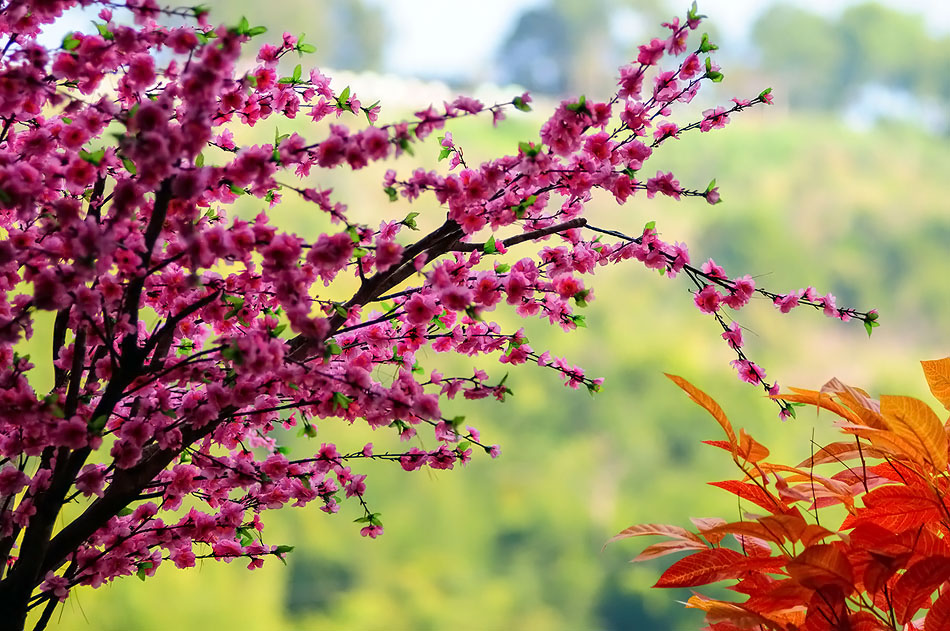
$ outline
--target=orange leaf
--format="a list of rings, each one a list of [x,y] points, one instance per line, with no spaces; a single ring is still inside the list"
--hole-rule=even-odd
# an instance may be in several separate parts
[[[817,544],[807,548],[787,564],[787,570],[791,577],[806,587],[818,590],[826,587],[837,586],[846,594],[852,592],[854,579],[852,567],[843,552],[836,546],[832,544]]]
[[[692,595],[685,604],[687,608],[700,609],[706,613],[706,621],[713,624],[726,621],[741,625],[737,628],[751,628],[751,625],[759,626],[768,622],[765,618],[744,608],[736,603],[711,599],[698,595]]]
[[[769,456],[769,450],[746,433],[744,429],[740,428],[739,433],[738,455],[747,461],[754,463],[760,461]]]
[[[942,472],[948,467],[948,440],[943,424],[930,407],[920,400],[911,397],[886,395],[881,397],[881,412],[888,429],[908,442],[918,451],[923,461],[930,463],[936,470]]]
[[[934,603],[927,615],[924,622],[924,631],[944,631],[950,627],[950,590],[940,595]]]
[[[737,446],[737,438],[730,422],[721,407],[711,397],[701,390],[697,388],[683,378],[675,375],[664,373],[667,377],[675,383],[688,394],[693,401],[708,411],[717,421],[721,425],[727,436],[730,442],[733,446]]]
[[[921,361],[923,372],[931,391],[934,396],[946,409],[950,409],[950,357],[941,359]]]
[[[714,545],[718,544],[724,538],[725,534],[717,534],[713,532],[715,528],[726,523],[725,519],[713,517],[714,518],[690,518],[691,521],[698,530],[701,535],[710,543]]]
[[[931,594],[945,581],[950,577],[950,557],[937,557],[926,558],[911,566],[907,570],[897,581],[892,593],[893,609],[899,623],[904,624],[911,620],[920,608],[929,608]]]
[[[839,416],[855,423],[859,423],[861,419],[857,415],[838,403],[834,401],[832,395],[825,392],[792,388],[795,394],[778,394],[774,398],[791,403],[803,403],[817,406],[826,409]]]
[[[863,390],[849,386],[834,378],[828,382],[822,387],[822,391],[834,391],[842,402],[850,408],[861,420],[864,425],[879,429],[884,427],[881,419],[879,402],[873,399]]]
[[[659,542],[651,545],[646,548],[635,558],[630,562],[639,562],[649,560],[678,552],[689,550],[700,550],[707,549],[706,545],[698,542],[683,540],[670,540]]]
[[[607,541],[604,545],[608,544],[615,541],[631,537],[655,535],[695,542],[703,546],[703,543],[699,536],[681,527],[677,526],[661,524],[640,524],[625,529]]]

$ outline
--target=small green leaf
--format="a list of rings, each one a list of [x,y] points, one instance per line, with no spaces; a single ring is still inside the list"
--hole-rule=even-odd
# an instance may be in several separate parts
[[[701,42],[699,52],[706,53],[714,50],[718,50],[718,46],[714,45],[709,40],[708,33],[703,33]]]
[[[482,250],[484,254],[494,254],[498,252],[494,235],[492,235],[487,242],[483,246]]]
[[[294,69],[292,74],[292,78],[295,83],[300,80],[302,73],[302,68],[301,64],[297,64]]]
[[[97,166],[100,164],[105,155],[105,147],[93,152],[82,150],[79,151],[80,158],[88,162]]]
[[[761,101],[763,99],[772,92],[772,88],[767,88],[760,93],[758,97]]]
[[[716,180],[714,177],[708,185],[705,191],[707,194],[713,190],[716,186]]]
[[[90,421],[87,426],[90,432],[97,434],[101,432],[104,428],[108,419],[107,415],[101,415],[96,417]]]
[[[131,514],[134,512],[132,508],[128,506],[126,506],[119,510],[120,511],[116,514],[121,517],[132,515]]]
[[[419,214],[418,212],[410,212],[400,223],[413,230],[419,230],[415,219]]]
[[[513,99],[513,104],[515,108],[523,112],[531,112],[531,107],[524,100],[521,96],[518,96]]]
[[[397,191],[394,187],[390,186],[383,188],[384,192],[388,195],[390,202],[394,202],[398,200],[398,195]]]
[[[144,582],[146,578],[146,571],[154,567],[154,563],[150,561],[146,561],[141,563],[137,564],[136,576]]]
[[[651,231],[655,230],[656,225],[656,221],[649,221],[644,225],[643,232]]]
[[[880,324],[875,320],[867,320],[863,323],[869,337],[871,336],[873,328],[880,326]]]
[[[242,196],[246,193],[245,189],[244,189],[233,184],[230,184],[229,187],[230,191],[234,194],[238,196]]]
[[[63,49],[69,51],[73,50],[77,48],[81,45],[81,41],[75,38],[75,33],[70,33],[63,39],[61,45]]]
[[[498,274],[502,274],[506,273],[511,269],[509,264],[501,263],[495,264],[494,271]]]
[[[121,160],[124,168],[133,176],[137,174],[137,169],[133,161],[126,157],[122,157]]]
[[[340,392],[334,392],[332,397],[333,409],[335,410],[338,408],[343,410],[347,410],[354,399],[347,396]]]
[[[105,40],[109,41],[114,40],[114,35],[109,30],[107,25],[103,23],[94,23],[99,33]]]
[[[297,49],[300,53],[314,53],[317,49],[315,45],[309,44],[303,43],[305,44],[298,44]]]
[[[243,35],[247,34],[250,28],[250,25],[246,17],[242,16],[236,30],[238,34]]]
[[[267,28],[263,26],[256,26],[248,30],[246,34],[250,37],[255,37],[255,36],[263,34],[267,32]]]
[[[350,95],[350,87],[346,86],[343,90],[338,97],[338,102],[342,108],[344,106],[348,103]]]
[[[519,142],[518,145],[520,151],[525,154],[526,157],[532,158],[536,156],[540,153],[541,149],[541,145],[536,145],[532,142]]]

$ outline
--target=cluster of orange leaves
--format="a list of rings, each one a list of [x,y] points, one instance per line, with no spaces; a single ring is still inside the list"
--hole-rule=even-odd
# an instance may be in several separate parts
[[[769,451],[740,428],[738,436],[720,406],[711,397],[678,376],[666,375],[715,418],[726,433],[726,441],[703,441],[728,451],[743,474],[740,479],[710,483],[757,507],[755,513],[745,512],[741,521],[729,522],[719,518],[693,519],[697,533],[678,526],[647,524],[629,527],[610,540],[655,534],[666,538],[647,547],[634,561],[652,559],[671,553],[690,552],[664,572],[654,587],[681,588],[735,580],[728,588],[741,595],[732,600],[716,600],[694,593],[685,606],[704,610],[709,631],[769,630],[796,631],[950,631],[950,472],[948,468],[948,434],[950,427],[925,402],[905,396],[882,396],[876,401],[865,392],[832,379],[819,391],[796,389],[775,397],[790,403],[814,405],[836,414],[835,423],[847,438],[816,449],[808,459],[796,467],[767,462]],[[931,393],[950,410],[950,358],[921,362]],[[840,506],[837,529],[820,521],[822,507]]]

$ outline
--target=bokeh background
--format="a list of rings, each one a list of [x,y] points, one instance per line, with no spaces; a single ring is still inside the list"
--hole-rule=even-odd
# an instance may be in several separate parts
[[[529,365],[510,370],[508,403],[455,402],[448,413],[464,415],[504,451],[496,462],[479,456],[463,470],[407,474],[394,466],[369,467],[370,505],[382,514],[387,533],[378,540],[362,539],[352,505],[330,518],[312,507],[267,515],[266,542],[297,545],[285,567],[272,561],[256,572],[212,561],[185,573],[166,566],[143,584],[133,577],[98,590],[76,591],[53,624],[58,629],[518,629],[687,630],[701,627],[701,616],[681,607],[689,592],[649,589],[672,559],[629,565],[647,541],[603,542],[627,525],[648,521],[689,525],[689,517],[736,516],[735,498],[704,483],[734,475],[728,456],[699,442],[719,438],[716,424],[663,377],[663,371],[682,375],[715,396],[734,420],[792,465],[809,456],[811,440],[830,436],[830,419],[807,411],[784,424],[760,391],[737,382],[716,322],[694,309],[686,279],[666,280],[632,262],[593,277],[596,299],[585,311],[589,327],[567,335],[536,321],[523,323],[534,349],[549,349],[608,381],[597,398],[564,388],[553,373]],[[647,167],[673,171],[684,185],[699,189],[715,176],[725,203],[633,199],[621,207],[601,197],[591,205],[592,223],[635,233],[653,219],[665,239],[688,242],[695,262],[712,256],[732,274],[753,273],[761,286],[782,292],[810,285],[837,295],[839,304],[881,311],[881,325],[870,340],[859,323],[842,324],[804,307],[784,316],[766,301],[756,301],[740,314],[751,356],[782,384],[816,388],[833,376],[874,392],[911,394],[931,402],[916,361],[949,355],[947,327],[950,289],[945,266],[950,229],[945,190],[950,172],[950,6],[942,2],[719,2],[699,2],[726,77],[678,117],[688,123],[705,107],[773,87],[777,105],[736,115],[726,129],[667,142]],[[333,76],[336,89],[351,85],[365,104],[381,99],[383,120],[393,120],[461,93],[505,101],[527,87],[536,97],[534,113],[513,115],[495,129],[487,119],[459,121],[449,128],[470,162],[515,151],[518,141],[532,140],[559,97],[583,93],[594,99],[611,95],[617,66],[635,57],[636,45],[662,33],[659,23],[686,10],[686,3],[657,0],[483,0],[473,3],[416,0],[208,0],[214,22],[236,23],[241,15],[270,29],[265,39],[304,32],[318,52],[305,59]],[[435,201],[390,205],[378,185],[383,169],[445,168],[433,143],[379,169],[318,175],[360,219],[372,224],[416,209],[424,226],[442,222]],[[271,212],[288,229],[313,239],[325,221],[291,199]],[[316,441],[335,440],[349,451],[372,439],[380,449],[390,437],[328,421]],[[468,362],[433,354],[420,359],[427,369],[468,371]],[[272,140],[275,129],[266,124],[238,135],[243,142]],[[295,130],[315,138],[323,131],[300,119]],[[303,438],[293,438],[295,454],[314,448]],[[245,200],[239,212],[254,215],[261,208]],[[507,366],[483,365],[500,378]],[[498,313],[499,321],[516,324],[513,314]],[[89,24],[74,14],[75,29]]]

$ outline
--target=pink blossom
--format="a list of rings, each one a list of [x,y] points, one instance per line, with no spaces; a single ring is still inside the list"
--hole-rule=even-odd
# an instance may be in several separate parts
[[[700,291],[695,294],[694,302],[699,309],[705,313],[713,313],[718,310],[722,300],[722,296],[713,285],[705,285]]]
[[[730,362],[736,368],[740,380],[754,385],[763,381],[766,375],[764,370],[759,367],[749,360],[741,359]]]

